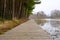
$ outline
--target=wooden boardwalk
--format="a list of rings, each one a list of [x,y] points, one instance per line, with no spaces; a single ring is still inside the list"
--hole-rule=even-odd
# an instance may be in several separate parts
[[[34,21],[35,20],[30,20],[16,27],[2,35],[0,35],[0,40],[53,40],[49,34],[38,26]]]

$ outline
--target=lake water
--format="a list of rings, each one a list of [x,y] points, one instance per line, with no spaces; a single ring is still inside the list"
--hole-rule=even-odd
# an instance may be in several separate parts
[[[47,21],[40,24],[39,25],[42,29],[47,31],[51,36],[54,40],[60,40],[60,19],[40,19],[45,21]],[[42,26],[42,24],[43,24],[43,25]]]

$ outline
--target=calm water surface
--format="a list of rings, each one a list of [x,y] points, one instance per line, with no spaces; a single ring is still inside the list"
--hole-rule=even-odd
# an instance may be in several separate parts
[[[60,19],[43,19],[41,19],[45,21],[46,20],[46,22],[38,25],[42,28],[42,29],[48,31],[46,32],[50,33],[51,37],[55,40],[60,40]],[[43,25],[42,26],[42,24],[43,24]]]

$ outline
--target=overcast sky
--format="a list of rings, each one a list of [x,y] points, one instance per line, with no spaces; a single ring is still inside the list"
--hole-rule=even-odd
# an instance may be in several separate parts
[[[47,15],[50,15],[50,11],[53,10],[58,9],[56,10],[60,10],[60,0],[41,0],[41,4],[36,4],[35,6],[35,10],[34,8],[33,13],[40,11],[44,11]]]

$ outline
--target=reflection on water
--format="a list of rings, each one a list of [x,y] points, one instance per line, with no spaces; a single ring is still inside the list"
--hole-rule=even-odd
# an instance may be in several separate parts
[[[46,19],[48,20],[43,19],[45,22],[40,23],[40,25],[39,25],[41,28],[45,30],[49,33],[50,33],[50,34],[54,40],[60,40],[60,21],[58,20],[54,20],[48,19],[50,20]],[[43,25],[41,25],[41,24],[45,24]]]
[[[38,25],[39,25],[43,26],[47,21],[46,20],[36,19],[35,20]]]
[[[60,21],[50,21],[51,25],[55,27],[60,27]]]

